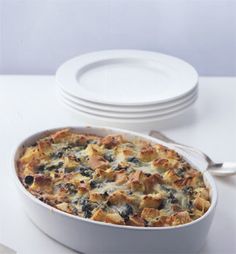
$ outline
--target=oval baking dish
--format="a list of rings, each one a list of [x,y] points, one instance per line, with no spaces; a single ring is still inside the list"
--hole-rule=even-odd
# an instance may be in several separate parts
[[[33,144],[39,139],[63,128],[58,128],[39,132],[27,138],[19,144],[14,154],[13,163],[13,175],[19,192],[22,199],[22,203],[28,216],[33,222],[37,226],[46,234],[63,244],[82,253],[182,253],[197,253],[202,247],[206,239],[209,228],[212,221],[216,205],[217,197],[216,187],[212,176],[206,171],[197,167],[198,170],[202,172],[205,184],[210,189],[211,205],[207,212],[201,217],[187,224],[168,227],[140,227],[116,225],[86,219],[63,212],[40,201],[24,188],[17,175],[17,162],[23,152],[24,148]],[[139,138],[155,143],[159,143],[171,148],[172,147],[156,139],[143,135],[134,132],[111,128],[91,127],[85,127],[65,127],[77,132],[82,133],[94,134],[100,136],[105,136],[111,134],[122,134],[128,141]],[[178,152],[191,164],[192,159],[189,155]]]

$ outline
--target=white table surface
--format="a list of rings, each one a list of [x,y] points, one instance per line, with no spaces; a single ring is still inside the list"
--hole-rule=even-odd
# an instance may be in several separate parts
[[[57,126],[84,124],[80,120],[61,105],[55,95],[54,76],[0,76],[0,242],[14,249],[20,254],[71,254],[75,252],[61,245],[45,235],[29,221],[23,211],[14,185],[9,174],[11,153],[15,144],[23,138],[36,131]],[[200,148],[217,161],[236,161],[236,78],[222,78],[211,77],[207,78],[200,78],[200,89],[199,98],[193,108],[182,115],[159,126],[153,126],[153,129],[158,129],[179,141]],[[200,254],[231,254],[236,253],[236,176],[225,178],[216,178],[219,194],[219,200],[216,214],[205,245]],[[150,130],[145,130],[146,134]]]

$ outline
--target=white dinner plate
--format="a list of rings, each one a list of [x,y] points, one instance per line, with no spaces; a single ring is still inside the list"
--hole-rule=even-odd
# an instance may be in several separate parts
[[[123,105],[149,105],[173,100],[183,96],[190,92],[197,86],[198,78],[198,74],[192,66],[184,61],[174,57],[158,53],[134,50],[111,50],[107,51],[102,51],[86,54],[72,59],[63,64],[58,70],[56,74],[57,83],[62,89],[72,96],[75,96],[86,101],[118,106]]]
[[[118,106],[102,104],[94,102],[90,102],[71,95],[67,93],[67,92],[60,89],[58,91],[60,96],[64,96],[63,97],[81,105],[89,108],[103,111],[107,111],[123,113],[134,113],[155,111],[157,110],[164,109],[178,105],[179,103],[189,99],[189,97],[198,92],[198,86],[196,86],[192,91],[183,96],[173,100],[166,102],[149,105],[141,106]]]
[[[121,123],[145,123],[162,120],[175,116],[183,112],[188,108],[196,101],[197,97],[196,95],[194,98],[187,102],[182,105],[178,109],[171,111],[167,113],[158,114],[154,116],[150,117],[136,117],[130,118],[132,117],[127,118],[121,117],[122,118],[116,117],[108,117],[99,115],[94,113],[90,113],[85,110],[79,109],[75,104],[61,98],[62,103],[68,108],[73,111],[77,113],[85,116],[89,118],[93,118],[93,119],[102,121],[106,122]]]
[[[78,110],[85,111],[83,112],[94,114],[105,117],[124,118],[138,118],[157,117],[155,116],[166,114],[180,110],[184,107],[182,106],[188,105],[190,101],[196,100],[197,96],[197,91],[194,91],[196,92],[187,97],[182,100],[179,101],[179,103],[173,106],[168,106],[163,109],[158,109],[150,111],[140,112],[122,112],[110,111],[102,110],[85,106],[82,105],[76,101],[62,94],[61,95],[61,99],[66,103],[68,102],[69,104],[75,106]]]

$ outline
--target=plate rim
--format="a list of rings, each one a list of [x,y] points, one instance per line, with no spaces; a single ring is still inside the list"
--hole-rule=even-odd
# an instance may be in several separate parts
[[[113,123],[126,124],[146,124],[152,122],[161,121],[170,118],[174,117],[182,113],[195,103],[197,99],[197,95],[196,97],[182,108],[176,111],[175,111],[154,117],[140,118],[125,118],[127,119],[121,118],[117,118],[101,116],[95,115],[97,114],[88,113],[84,111],[79,110],[73,105],[68,105],[68,103],[63,102],[65,101],[60,100],[61,104],[65,107],[77,114],[81,114],[86,117],[87,117],[96,121],[109,122]]]
[[[60,95],[60,100],[68,102],[68,103],[73,105],[78,108],[79,112],[81,110],[80,109],[85,111],[90,114],[94,114],[107,117],[116,118],[125,118],[125,119],[129,118],[133,119],[134,118],[155,117],[160,114],[161,115],[168,114],[179,110],[179,107],[181,111],[182,106],[186,105],[187,104],[191,101],[193,100],[197,100],[198,94],[196,90],[195,93],[194,93],[180,101],[175,105],[170,106],[165,108],[153,110],[152,111],[134,112],[123,112],[107,111],[94,108],[93,109],[91,108],[78,103],[67,98],[62,95]]]
[[[131,57],[135,58],[139,57],[159,60],[158,57],[168,61],[173,61],[176,67],[176,62],[188,69],[188,75],[192,76],[192,86],[189,90],[182,93],[171,98],[154,100],[139,102],[122,102],[106,100],[92,97],[87,95],[85,96],[76,92],[75,93],[78,97],[88,101],[92,101],[97,103],[109,105],[114,105],[121,106],[119,105],[130,106],[137,106],[152,105],[158,103],[164,102],[168,102],[183,96],[192,90],[197,86],[198,80],[198,74],[194,67],[190,64],[183,60],[179,58],[165,54],[157,52],[141,50],[127,49],[117,49],[113,50],[105,50],[92,52],[75,57],[67,61],[59,67],[56,73],[56,81],[59,87],[64,90],[70,91],[71,94],[73,94],[73,88],[71,91],[71,85],[79,85],[75,78],[78,72],[77,67],[73,66],[74,65],[84,61],[92,62],[96,60],[102,60],[112,58]],[[67,85],[64,84],[67,83]]]
[[[150,105],[127,106],[123,105],[117,105],[119,106],[113,105],[103,104],[85,100],[81,98],[79,98],[74,95],[72,95],[62,89],[57,89],[58,94],[60,95],[62,94],[69,98],[70,98],[74,101],[76,101],[82,105],[86,106],[84,107],[89,107],[98,109],[106,111],[115,111],[124,113],[127,112],[133,113],[134,112],[138,112],[153,111],[159,109],[163,109],[170,106],[173,106],[179,103],[179,101],[185,100],[185,99],[189,97],[193,94],[197,92],[198,94],[199,90],[198,83],[195,88],[190,91],[190,92],[183,96],[174,100],[172,100],[168,102],[159,103]]]

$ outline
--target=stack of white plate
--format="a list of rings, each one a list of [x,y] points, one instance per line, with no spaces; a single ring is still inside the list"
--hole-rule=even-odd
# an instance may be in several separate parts
[[[57,71],[56,76],[61,101],[68,107],[80,115],[92,120],[92,123],[107,124],[115,125],[118,123],[125,126],[125,124],[135,124],[157,121],[172,117],[182,112],[195,102],[197,97],[198,83],[198,74],[192,66],[180,59],[170,56],[158,53],[134,50],[112,50],[108,51],[102,51],[86,54],[72,59],[63,64]]]

